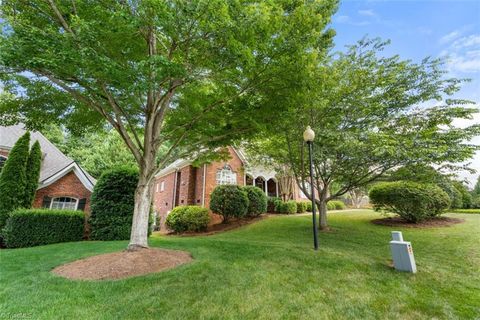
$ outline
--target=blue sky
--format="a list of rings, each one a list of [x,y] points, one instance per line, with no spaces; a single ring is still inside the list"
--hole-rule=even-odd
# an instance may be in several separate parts
[[[347,0],[340,3],[339,10],[333,18],[332,26],[336,31],[335,45],[338,50],[342,50],[345,45],[352,44],[366,35],[370,37],[378,37],[391,40],[391,44],[385,53],[389,55],[399,54],[402,58],[418,61],[427,56],[438,57],[448,57],[448,62],[446,66],[452,76],[460,78],[470,78],[472,81],[464,86],[457,96],[474,101],[480,105],[480,0],[458,1],[433,0],[415,1],[357,1]],[[477,153],[470,166],[478,170],[476,174],[461,173],[460,177],[474,182],[480,171],[480,152]],[[474,123],[480,123],[480,113],[477,113],[472,121],[459,120],[454,123],[459,126],[464,126]],[[480,136],[472,141],[480,145]]]

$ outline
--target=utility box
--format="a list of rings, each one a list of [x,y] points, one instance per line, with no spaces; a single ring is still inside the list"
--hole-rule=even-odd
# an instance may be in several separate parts
[[[416,266],[412,246],[410,242],[403,241],[403,236],[401,232],[397,231],[392,231],[392,241],[390,241],[390,246],[393,260],[395,269],[399,271],[404,271],[414,273],[416,273]]]

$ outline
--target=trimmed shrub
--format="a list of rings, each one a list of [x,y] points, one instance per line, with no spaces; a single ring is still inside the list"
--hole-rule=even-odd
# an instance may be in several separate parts
[[[202,231],[206,229],[210,221],[210,217],[208,209],[202,207],[196,206],[180,206],[175,208],[171,211],[167,217],[166,222],[166,226],[170,229],[176,232],[180,232],[191,231],[195,232]]]
[[[34,200],[39,181],[40,173],[41,166],[42,156],[40,145],[37,140],[33,145],[30,151],[28,159],[26,165],[26,176],[25,193],[23,201],[23,208],[31,208]]]
[[[306,211],[308,212],[312,212],[312,202],[310,201],[306,202],[303,203],[306,203]],[[317,207],[318,209],[318,206]],[[318,213],[318,210],[317,211]]]
[[[397,214],[404,219],[414,223],[440,215],[450,206],[450,199],[447,193],[436,185],[402,181],[397,182],[393,182],[379,183],[372,188],[369,193],[370,200],[375,210],[380,211],[389,211]]]
[[[279,211],[277,211],[277,206],[280,201],[281,203],[281,199],[277,197],[268,197],[267,204],[267,212],[271,213],[275,213]]]
[[[246,215],[248,210],[249,202],[247,193],[242,187],[235,185],[220,185],[215,188],[211,195],[210,204],[210,209],[215,213],[223,216],[223,221],[226,222],[232,217],[242,217]]]
[[[62,242],[77,241],[81,241],[83,236],[84,228],[84,213],[80,211],[66,210],[27,209],[26,209],[18,209],[10,214],[3,232],[3,238],[5,246],[9,248],[13,248],[28,247]]]
[[[30,135],[28,131],[21,137],[17,141],[11,150],[2,170],[0,176],[0,230],[4,227],[9,214],[9,213],[23,205],[23,198],[25,193],[26,177],[26,165],[29,154],[29,147]]]
[[[246,192],[249,200],[249,204],[247,212],[247,216],[254,217],[258,216],[263,213],[267,212],[267,197],[264,192],[259,188],[255,186],[244,186],[243,188]]]
[[[303,201],[300,201],[296,203],[297,205],[297,213],[305,213],[307,210],[307,206],[308,206],[307,202]],[[311,207],[311,202],[310,205]]]
[[[327,203],[327,209],[330,210],[344,210],[346,208],[345,204],[341,201],[337,200],[332,200]]]
[[[327,202],[327,210],[335,210],[335,203],[332,203],[332,201],[328,201],[330,202]]]
[[[295,214],[297,211],[297,202],[293,200],[289,200],[291,201],[284,202],[280,202],[278,205],[278,212],[284,214]]]
[[[130,167],[121,167],[107,171],[100,177],[95,186],[91,199],[91,214],[89,220],[91,228],[90,239],[95,240],[127,240],[130,236],[134,207],[134,197],[135,191],[138,181],[138,170]]]

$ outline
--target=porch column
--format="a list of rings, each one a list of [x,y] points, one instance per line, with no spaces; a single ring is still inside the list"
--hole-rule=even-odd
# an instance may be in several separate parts
[[[278,183],[279,182],[275,181],[276,189],[276,197],[280,196],[279,195],[279,188]]]

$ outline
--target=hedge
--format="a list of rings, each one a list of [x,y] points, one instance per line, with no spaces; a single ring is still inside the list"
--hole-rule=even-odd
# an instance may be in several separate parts
[[[416,223],[426,219],[432,218],[441,214],[450,206],[450,198],[446,192],[436,185],[419,183],[404,181],[391,182],[379,183],[372,188],[369,193],[370,201],[373,205],[374,209],[378,211],[386,211],[396,213],[405,220]]]
[[[130,238],[130,235],[135,202],[134,197],[135,191],[138,181],[138,170],[130,167],[119,167],[105,172],[99,179],[94,188],[91,199],[91,213],[89,221],[91,227],[90,240],[126,240]],[[148,231],[150,235],[150,226],[153,222],[150,215]]]
[[[243,189],[247,194],[249,202],[247,213],[247,216],[254,217],[259,216],[267,211],[267,204],[268,200],[266,195],[264,191],[259,188],[255,186],[244,186]]]
[[[451,212],[457,213],[474,214],[480,214],[480,209],[456,209]]]
[[[344,210],[346,208],[345,204],[341,201],[337,200],[332,200],[327,203],[327,209],[330,210]]]
[[[307,210],[308,203],[304,201],[300,201],[296,203],[297,205],[297,213],[305,213]],[[310,206],[311,208],[311,204],[310,202]]]
[[[277,206],[280,201],[281,203],[281,199],[278,197],[268,197],[267,204],[267,212],[272,213],[276,213],[277,211]]]
[[[278,205],[278,212],[284,214],[293,214],[297,213],[297,202],[293,200],[289,200],[291,201],[284,202],[280,202]]]
[[[176,232],[180,232],[191,231],[195,232],[202,231],[206,229],[210,221],[210,217],[208,209],[202,207],[196,206],[178,206],[171,211],[167,217],[166,222],[166,226],[170,229]]]
[[[248,196],[246,191],[242,187],[235,185],[220,185],[215,188],[211,195],[210,204],[210,208],[214,213],[219,214],[223,216],[223,222],[227,222],[231,217],[242,217],[246,215],[248,210],[249,202]]]
[[[13,248],[28,247],[62,242],[77,241],[82,240],[84,229],[84,213],[80,211],[66,210],[27,209],[18,209],[10,214],[5,227],[2,232],[4,244],[9,248]]]

